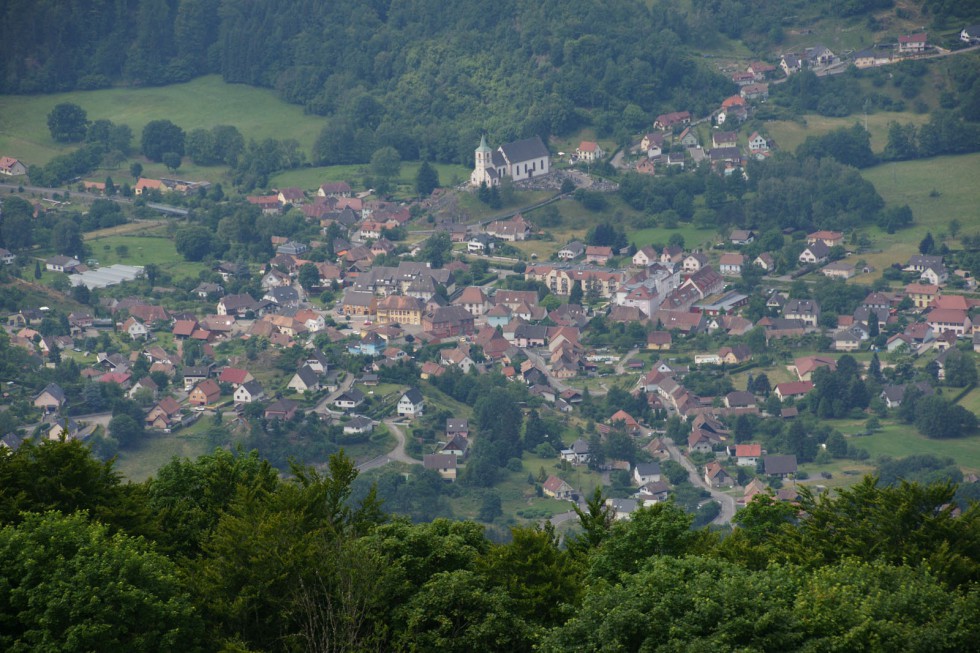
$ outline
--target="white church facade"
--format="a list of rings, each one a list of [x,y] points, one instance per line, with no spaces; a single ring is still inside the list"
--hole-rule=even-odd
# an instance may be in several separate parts
[[[550,174],[550,153],[540,137],[535,137],[501,145],[497,150],[493,150],[487,145],[485,137],[481,138],[480,146],[475,150],[475,168],[471,176],[471,185],[479,186],[485,182],[489,187],[498,185],[503,177],[510,177],[514,182]]]

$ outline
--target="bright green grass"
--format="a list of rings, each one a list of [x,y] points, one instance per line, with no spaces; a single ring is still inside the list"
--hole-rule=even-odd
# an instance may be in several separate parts
[[[225,83],[217,74],[198,78],[188,83],[150,88],[123,88],[44,95],[0,97],[0,153],[23,159],[26,163],[43,164],[54,156],[73,148],[53,142],[47,129],[46,116],[54,106],[63,102],[73,102],[85,109],[90,120],[108,119],[118,124],[127,124],[132,128],[137,146],[143,127],[152,120],[167,118],[187,131],[224,124],[237,126],[247,139],[296,139],[307,154],[325,122],[324,118],[304,114],[301,107],[284,103],[272,90]]]
[[[207,453],[210,449],[202,430],[210,422],[210,418],[204,418],[188,429],[171,434],[152,434],[147,436],[143,443],[120,452],[116,464],[116,469],[126,478],[135,482],[141,482],[156,474],[161,467],[170,462],[173,457],[194,459]]]
[[[207,268],[203,263],[185,261],[176,251],[173,239],[162,237],[119,235],[86,240],[86,244],[91,247],[93,257],[98,260],[101,266],[105,266],[120,263],[128,265],[140,265],[155,264],[176,278],[183,277],[197,278],[199,272]],[[128,248],[128,254],[124,257],[120,256],[117,249],[120,245]]]
[[[957,404],[976,414],[980,416],[980,388],[974,388],[971,392],[964,396]]]
[[[632,231],[626,231],[630,241],[639,248],[655,242],[666,244],[673,233],[678,233],[684,237],[685,248],[690,249],[699,245],[712,245],[719,236],[713,229],[699,229],[689,224],[683,224],[674,229],[670,229],[663,227],[658,227]]]
[[[283,172],[270,178],[270,187],[298,187],[308,191],[316,191],[322,183],[332,181],[348,181],[354,189],[365,190],[362,181],[368,171],[368,166],[358,164],[302,168]],[[458,184],[468,178],[471,170],[463,166],[448,164],[430,164],[437,170],[440,183],[444,186],[451,186],[455,180]],[[399,183],[414,186],[416,175],[421,162],[404,162],[401,167]]]
[[[854,445],[867,450],[873,459],[879,456],[890,456],[896,458],[919,454],[929,454],[941,457],[950,457],[966,472],[980,472],[980,434],[962,438],[939,440],[929,439],[919,434],[913,426],[904,424],[886,423],[882,430],[871,436],[852,437],[851,441]]]
[[[803,115],[805,125],[794,121],[775,121],[767,122],[765,128],[781,150],[792,152],[809,136],[819,136],[841,128],[848,128],[856,124],[864,124],[865,119],[863,113],[841,118],[836,118],[810,114]],[[871,137],[871,147],[874,152],[880,153],[887,143],[887,134],[889,122],[898,122],[902,124],[911,123],[921,125],[929,121],[929,114],[885,112],[868,114],[867,124]]]
[[[936,157],[929,159],[882,164],[862,171],[862,176],[869,180],[890,206],[909,205],[915,217],[916,225],[932,229],[935,236],[937,230],[946,228],[952,219],[959,219],[964,231],[975,230],[979,226],[976,207],[980,194],[976,183],[980,176],[980,152],[965,155]],[[929,196],[934,190],[940,194],[937,198]]]

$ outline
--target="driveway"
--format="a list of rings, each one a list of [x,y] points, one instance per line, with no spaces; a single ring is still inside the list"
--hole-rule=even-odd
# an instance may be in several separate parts
[[[406,435],[401,427],[394,419],[389,419],[384,422],[390,431],[396,438],[396,447],[387,453],[364,462],[357,465],[357,469],[362,472],[380,467],[392,461],[415,465],[422,464],[422,461],[415,459],[408,455],[405,449],[406,443]]]
[[[736,510],[734,498],[707,485],[692,462],[680,452],[676,445],[669,441],[665,440],[671,459],[678,462],[687,469],[692,484],[709,492],[712,498],[720,504],[722,510],[712,523],[719,524],[729,524]]]

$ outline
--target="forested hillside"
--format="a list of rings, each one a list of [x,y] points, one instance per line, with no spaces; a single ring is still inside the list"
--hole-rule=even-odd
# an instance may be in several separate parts
[[[692,518],[670,501],[643,509],[615,524],[597,494],[581,514],[578,533],[561,542],[552,528],[515,527],[507,543],[490,542],[479,523],[438,520],[423,525],[388,516],[372,492],[351,491],[356,474],[350,460],[336,455],[322,475],[302,468],[286,481],[257,456],[218,451],[195,461],[172,461],[144,484],[122,484],[109,463],[96,462],[81,443],[49,441],[0,455],[0,648],[11,652],[40,650],[285,652],[294,651],[720,651],[972,651],[978,634],[980,559],[980,508],[975,504],[957,514],[951,485],[881,484],[870,478],[832,498],[803,491],[798,508],[761,495],[735,517],[739,527],[728,536],[691,528]]]
[[[690,32],[685,14],[669,3],[657,3],[652,10],[639,0],[568,3],[554,0],[532,3],[510,0],[487,4],[468,0],[423,0],[308,2],[213,0],[131,0],[113,4],[83,0],[68,2],[8,2],[0,33],[6,51],[0,93],[45,92],[123,84],[154,85],[183,81],[207,72],[220,72],[227,81],[273,87],[288,101],[304,105],[309,112],[336,117],[315,153],[322,164],[365,160],[380,142],[394,144],[405,158],[470,159],[474,137],[487,130],[495,140],[573,131],[584,122],[594,122],[608,132],[615,126],[642,129],[657,112],[681,108],[702,113],[731,91],[729,82],[697,65],[693,57],[677,49]]]

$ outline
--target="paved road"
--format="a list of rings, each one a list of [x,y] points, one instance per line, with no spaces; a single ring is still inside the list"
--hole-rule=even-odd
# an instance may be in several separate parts
[[[709,492],[714,500],[720,504],[722,510],[712,523],[719,524],[729,524],[735,513],[735,502],[734,498],[707,485],[692,462],[685,456],[681,452],[671,441],[665,440],[671,459],[677,461],[688,470],[691,483]]]
[[[570,389],[580,390],[552,376],[550,372],[550,367],[548,363],[541,354],[529,348],[523,350],[529,359],[547,378],[550,385],[560,393]],[[601,396],[607,393],[607,389],[594,389],[590,391],[593,396]]]
[[[390,419],[384,422],[396,439],[396,444],[395,448],[387,453],[357,465],[358,471],[365,471],[380,467],[392,461],[410,464],[422,464],[422,462],[408,455],[405,449],[406,443],[406,437],[402,428],[394,420]]]
[[[348,373],[345,379],[341,384],[336,392],[327,395],[314,407],[313,411],[319,413],[333,413],[326,407],[332,404],[333,401],[343,393],[350,389],[354,383],[355,379],[355,375]]]

